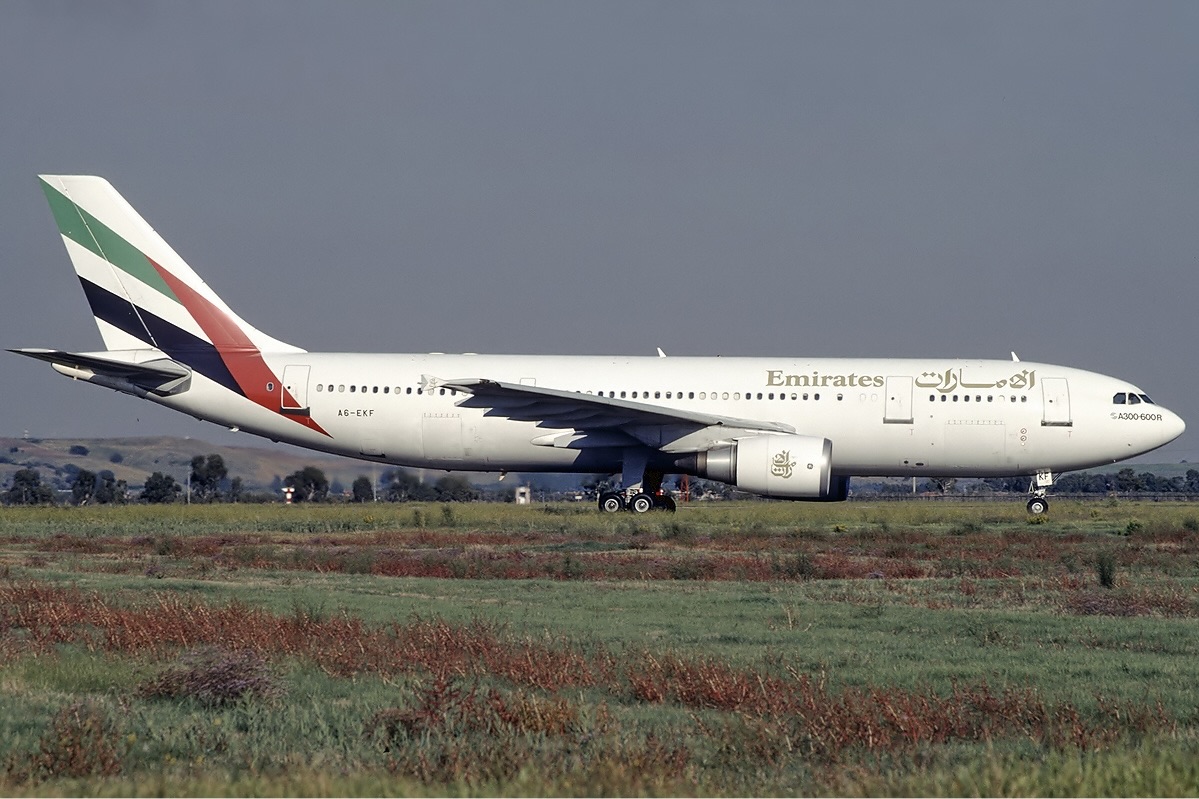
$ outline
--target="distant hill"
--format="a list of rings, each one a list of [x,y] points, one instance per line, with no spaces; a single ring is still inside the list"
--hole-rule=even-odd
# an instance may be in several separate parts
[[[0,438],[0,485],[5,485],[19,468],[34,468],[40,470],[44,480],[67,473],[64,469],[69,464],[97,473],[108,469],[132,488],[140,488],[151,473],[158,471],[174,476],[181,484],[189,477],[191,459],[197,455],[219,454],[223,459],[231,477],[241,477],[246,488],[252,491],[267,491],[276,476],[282,478],[308,465],[321,469],[331,482],[340,481],[347,489],[356,477],[377,475],[392,467],[299,450],[214,445],[196,438],[161,437],[50,439]]]

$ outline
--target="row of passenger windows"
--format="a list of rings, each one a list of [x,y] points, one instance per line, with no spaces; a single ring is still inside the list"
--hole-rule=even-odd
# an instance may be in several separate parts
[[[402,388],[397,386],[393,389],[389,386],[369,386],[345,385],[336,385],[337,392],[362,393],[362,394],[371,393],[376,394],[380,393],[387,394],[393,393],[397,394],[425,394],[424,389],[410,387]],[[316,384],[316,392],[327,391],[332,394],[335,390],[334,384]],[[447,394],[447,389],[442,388],[437,392],[442,395]],[[449,393],[454,395],[458,392],[450,388]]]
[[[690,392],[654,391],[651,398],[658,399],[741,400],[820,401],[821,393],[795,392],[731,392]],[[423,395],[426,391],[419,387],[383,386],[316,384],[316,392],[358,393]],[[610,398],[651,399],[650,391],[586,391],[587,394]],[[936,402],[939,395],[941,402],[984,402],[983,395],[961,395],[929,394],[929,402]],[[1127,404],[1153,403],[1146,395],[1131,394],[1127,395]],[[1027,402],[1027,396],[1010,395],[1010,402]],[[1116,394],[1113,403],[1125,404],[1125,394]],[[994,402],[996,395],[986,395],[985,402]],[[440,388],[437,393],[444,396],[448,389]],[[998,394],[999,401],[1005,401],[1009,397]],[[844,398],[844,394],[837,394],[836,399],[841,402]],[[448,393],[456,396],[458,392],[449,388]]]
[[[425,393],[424,388],[380,386],[317,384],[315,388],[317,392],[359,393],[420,395]],[[655,399],[684,399],[706,399],[741,400],[743,395],[739,392],[670,392],[654,391],[651,396]],[[810,394],[793,392],[789,394],[782,392],[777,393],[746,392],[743,399],[774,400],[810,400],[817,401],[822,397],[819,393]],[[609,391],[581,392],[602,397],[616,398],[649,399],[652,392],[644,391]],[[439,388],[438,394],[443,395],[447,394],[447,389]],[[457,395],[458,391],[448,388],[448,394]],[[837,400],[843,399],[843,395],[837,394]]]
[[[962,395],[929,394],[929,402],[936,402],[939,395],[941,403],[949,401],[956,402],[960,401],[967,402],[984,402],[983,395],[970,395],[966,394]],[[1029,398],[1025,395],[1010,395],[1010,402],[1014,403],[1018,402],[1027,402]],[[996,395],[986,395],[985,402],[995,402]],[[999,401],[1005,401],[1009,397],[1005,395],[997,395]]]
[[[822,396],[818,393],[813,394],[793,392],[789,394],[785,392],[767,392],[745,392],[743,396],[742,392],[689,392],[653,391],[652,399],[693,399],[752,400],[787,400],[818,401]],[[586,394],[610,398],[651,399],[651,392],[647,391],[618,392],[614,391],[587,391]],[[837,394],[837,400],[843,399],[843,395]]]

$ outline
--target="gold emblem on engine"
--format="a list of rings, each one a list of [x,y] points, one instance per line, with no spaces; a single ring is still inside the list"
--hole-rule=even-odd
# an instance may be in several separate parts
[[[791,477],[796,463],[790,459],[790,454],[789,450],[784,450],[773,457],[771,467],[771,471],[774,476],[786,479]]]

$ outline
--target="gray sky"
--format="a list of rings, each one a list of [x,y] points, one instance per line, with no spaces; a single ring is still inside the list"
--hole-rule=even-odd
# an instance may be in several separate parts
[[[81,2],[0,0],[0,202],[4,239],[0,345],[100,349],[100,340],[35,178],[39,171],[104,174],[238,313],[276,337],[313,350],[581,353],[842,356],[1009,357],[1071,365],[1127,378],[1188,419],[1192,430],[1149,460],[1199,460],[1199,387],[1192,350],[1199,285],[1199,3],[709,3]],[[256,441],[102,389],[69,383],[42,364],[5,354],[0,360],[0,434],[45,436],[176,434],[247,445]]]

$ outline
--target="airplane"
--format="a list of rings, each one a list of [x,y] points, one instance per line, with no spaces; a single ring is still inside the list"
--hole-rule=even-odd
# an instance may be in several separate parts
[[[845,501],[853,476],[1030,477],[1028,512],[1048,512],[1047,492],[1060,473],[1118,462],[1162,446],[1184,433],[1185,421],[1127,381],[1075,368],[1012,360],[725,357],[599,356],[313,353],[270,337],[236,315],[103,177],[42,175],[41,184],[105,345],[103,351],[81,352],[33,348],[9,350],[47,363],[67,377],[127,393],[216,424],[305,448],[386,464],[448,471],[621,473],[621,488],[600,494],[597,506],[606,513],[675,508],[661,484],[666,474],[695,475],[773,499]]]

